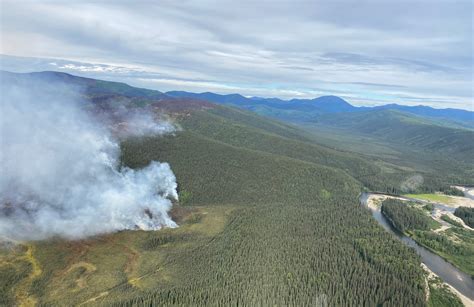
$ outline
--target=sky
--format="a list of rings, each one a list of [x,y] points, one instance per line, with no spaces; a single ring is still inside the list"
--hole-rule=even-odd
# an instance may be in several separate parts
[[[337,95],[356,105],[377,105],[391,103],[410,105],[427,105],[439,108],[451,107],[474,110],[473,91],[473,5],[471,0],[368,0],[304,1],[294,0],[252,1],[185,1],[99,1],[59,0],[53,1],[1,0],[0,69],[21,72],[48,70],[56,70],[84,76],[125,82],[133,85],[165,91],[184,90],[196,92],[237,93],[247,96],[276,97],[285,99],[318,97],[324,95]]]

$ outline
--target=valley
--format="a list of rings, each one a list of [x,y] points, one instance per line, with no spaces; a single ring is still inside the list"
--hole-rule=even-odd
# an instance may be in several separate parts
[[[0,307],[155,307],[474,307],[474,183],[473,0],[354,1],[350,0],[206,1],[0,0]]]
[[[144,108],[153,114],[167,117],[179,128],[171,134],[156,136],[135,136],[120,140],[120,166],[140,170],[154,161],[168,162],[176,177],[179,200],[174,201],[170,216],[179,226],[155,231],[127,230],[75,240],[56,238],[12,244],[4,241],[0,253],[0,304],[11,305],[28,301],[43,305],[112,305],[119,306],[152,305],[170,306],[175,305],[333,305],[444,306],[427,299],[426,272],[421,265],[422,261],[435,273],[471,300],[472,280],[463,272],[463,280],[456,279],[460,271],[440,257],[430,257],[438,266],[430,264],[414,245],[406,245],[382,227],[372,213],[358,203],[359,194],[374,192],[397,194],[430,194],[449,190],[453,184],[474,184],[468,154],[470,149],[451,140],[448,146],[457,151],[451,158],[449,150],[429,151],[433,143],[431,135],[418,147],[401,141],[391,142],[382,137],[358,131],[332,129],[330,124],[319,130],[321,123],[283,121],[261,116],[244,109],[195,98],[171,97],[159,92],[130,87],[126,85],[56,73],[46,73],[47,81],[58,85],[73,84],[81,87],[85,110],[93,114],[114,114],[119,107],[131,110]],[[435,278],[430,278],[431,298],[447,297]],[[8,75],[19,83],[33,80],[41,75]]]

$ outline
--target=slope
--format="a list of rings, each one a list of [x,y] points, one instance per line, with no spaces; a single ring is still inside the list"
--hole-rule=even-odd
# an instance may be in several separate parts
[[[253,111],[261,115],[272,117],[288,121],[299,122],[311,121],[322,117],[326,114],[336,113],[357,112],[362,112],[380,110],[397,110],[435,121],[439,124],[450,125],[455,127],[474,128],[474,112],[465,110],[455,109],[437,109],[426,106],[411,106],[392,104],[370,107],[355,107],[340,97],[334,96],[323,96],[312,99],[292,99],[287,101],[276,98],[270,98],[256,97],[248,98],[238,94],[232,94],[222,95],[209,92],[203,93],[193,93],[181,91],[170,91],[165,94],[173,97],[188,98],[196,98],[211,101],[220,104],[236,106],[244,109]]]
[[[474,131],[465,129],[452,128],[440,125],[430,120],[417,117],[403,112],[390,110],[377,110],[372,111],[353,113],[343,113],[328,115],[319,119],[318,123],[322,124],[347,129],[345,130],[359,132],[415,148],[431,152],[436,152],[453,156],[465,162],[472,163],[474,155]]]
[[[9,80],[13,81],[21,85],[23,83],[33,84],[37,81],[48,82],[57,86],[66,85],[82,92],[88,96],[115,95],[121,95],[129,97],[142,98],[159,99],[167,96],[159,91],[133,87],[124,83],[107,81],[95,79],[80,77],[65,73],[52,71],[25,73],[13,73],[0,70],[0,80],[4,81]]]
[[[144,305],[313,305],[323,301],[333,305],[369,305],[418,306],[424,304],[424,281],[419,259],[416,254],[386,233],[356,201],[363,187],[357,174],[369,166],[363,157],[352,158],[344,153],[312,144],[309,137],[292,127],[239,110],[193,101],[144,99],[150,112],[167,112],[183,129],[174,136],[133,138],[122,142],[122,165],[138,168],[153,160],[169,162],[178,179],[180,203],[175,204],[172,214],[181,227],[153,232],[127,231],[76,241],[66,241],[58,239],[29,243],[30,249],[21,245],[0,251],[1,296],[6,304],[14,305],[19,297],[37,301],[41,305]],[[103,112],[113,111],[114,106],[136,102],[134,98],[113,93],[105,98],[93,96],[90,103],[101,102],[99,110]]]
[[[389,104],[387,105],[379,106],[372,108],[375,110],[382,110],[386,109],[391,110],[397,110],[432,119],[450,120],[462,124],[466,125],[469,127],[474,128],[474,112],[470,111],[450,108],[444,109],[437,109],[426,106],[421,105],[417,106],[409,106],[393,104]]]
[[[76,242],[57,240],[36,243],[34,256],[43,273],[32,282],[30,291],[41,304],[76,304],[84,302],[106,304],[211,305],[227,302],[238,304],[313,304],[321,299],[330,303],[377,304],[382,303],[421,305],[423,300],[421,272],[415,254],[385,233],[355,201],[360,187],[357,182],[342,171],[277,155],[232,146],[186,130],[173,137],[132,139],[123,144],[123,163],[135,167],[143,166],[151,159],[167,160],[173,167],[179,181],[181,199],[187,197],[181,208],[185,213],[179,229],[154,232],[124,232]]]

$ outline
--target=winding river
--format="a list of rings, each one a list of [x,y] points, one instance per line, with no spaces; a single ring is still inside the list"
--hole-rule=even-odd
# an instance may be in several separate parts
[[[384,228],[389,232],[393,234],[405,244],[415,249],[415,250],[421,258],[422,262],[445,282],[453,287],[465,296],[474,301],[474,281],[471,276],[461,271],[451,264],[444,260],[444,259],[418,244],[412,239],[402,234],[395,230],[381,212],[380,208],[374,209],[368,207],[368,200],[371,193],[361,193],[360,200],[361,204],[365,206],[371,211],[373,216],[379,223]]]

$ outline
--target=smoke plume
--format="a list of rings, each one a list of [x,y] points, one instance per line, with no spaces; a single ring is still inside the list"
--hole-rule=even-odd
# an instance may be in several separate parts
[[[404,192],[411,192],[416,191],[419,187],[423,185],[424,181],[424,179],[422,175],[416,174],[404,180],[401,184],[401,190]]]
[[[136,170],[119,166],[120,150],[116,133],[107,125],[99,122],[84,110],[85,103],[77,89],[61,85],[49,85],[43,82],[36,82],[31,85],[5,81],[1,85],[0,164],[1,169],[0,184],[0,238],[12,240],[36,240],[56,236],[72,239],[127,229],[157,230],[163,227],[175,227],[176,225],[167,214],[172,205],[171,199],[177,199],[177,186],[175,177],[168,164],[154,161],[144,169]],[[119,130],[127,136],[170,133],[174,126],[168,122],[158,122],[150,115],[135,111],[128,114],[124,111],[119,124],[124,128]]]

